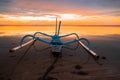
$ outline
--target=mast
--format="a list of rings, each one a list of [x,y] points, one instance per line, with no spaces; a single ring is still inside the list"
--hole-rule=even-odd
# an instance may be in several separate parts
[[[60,32],[61,21],[59,21],[58,31],[58,35],[57,33],[58,37]]]
[[[55,31],[55,35],[57,35],[57,16],[56,18],[56,26]]]
[[[58,35],[59,37],[60,30],[61,22],[60,20],[58,25],[58,23],[57,16],[56,18],[56,26],[55,31],[55,35]]]

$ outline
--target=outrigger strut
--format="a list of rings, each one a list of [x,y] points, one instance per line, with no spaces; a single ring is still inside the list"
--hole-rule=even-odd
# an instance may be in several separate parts
[[[56,25],[55,34],[54,35],[50,35],[45,33],[40,32],[36,32],[36,33],[32,35],[30,34],[24,36],[20,41],[19,46],[11,49],[10,52],[13,52],[31,43],[35,41],[39,41],[50,45],[52,52],[55,57],[60,55],[62,51],[63,46],[69,44],[71,44],[77,42],[92,56],[95,60],[98,60],[99,59],[99,55],[92,51],[91,49],[91,45],[89,40],[85,38],[79,38],[79,37],[76,33],[72,33],[60,36],[59,35],[60,31],[61,21],[59,21],[59,25],[56,17],[56,19]],[[76,39],[68,41],[61,41],[61,38],[67,37],[73,35],[75,35],[76,37]],[[49,40],[42,39],[41,37],[39,37],[35,36],[38,34],[40,34],[51,38],[50,42]],[[25,43],[23,43],[26,38],[30,37],[33,39]],[[87,46],[81,42],[81,41],[85,41],[87,44]]]

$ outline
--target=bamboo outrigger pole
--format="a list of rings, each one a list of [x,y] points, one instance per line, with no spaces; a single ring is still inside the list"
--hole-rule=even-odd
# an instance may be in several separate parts
[[[25,46],[26,46],[31,43],[35,41],[35,39],[34,39],[32,40],[31,40],[25,43],[20,46],[15,47],[9,50],[9,52],[13,52]]]
[[[98,58],[99,60],[99,55],[98,55],[93,51],[90,49],[80,41],[79,40],[79,44],[92,56],[93,56],[93,58],[97,60]]]

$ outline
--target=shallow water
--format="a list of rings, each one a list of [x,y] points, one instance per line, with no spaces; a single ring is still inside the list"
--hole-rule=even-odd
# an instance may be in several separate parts
[[[79,34],[79,35],[88,39],[91,41],[93,51],[94,51],[101,56],[103,56],[107,57],[107,60],[104,60],[100,59],[100,62],[105,63],[101,66],[96,64],[92,58],[91,57],[88,63],[83,65],[82,63],[87,60],[88,57],[86,52],[80,47],[77,50],[73,51],[65,49],[63,49],[63,56],[55,65],[55,69],[48,75],[56,78],[59,80],[74,80],[72,79],[80,80],[78,79],[85,80],[120,80],[120,27],[95,27],[79,27],[75,26],[77,27],[66,27],[62,28],[61,26],[61,35],[68,33],[75,32]],[[0,74],[0,79],[5,79],[5,80],[12,76],[10,76],[10,74],[20,58],[28,47],[21,49],[14,53],[9,53],[9,49],[10,49],[18,45],[19,41],[23,35],[30,33],[32,34],[37,31],[41,31],[47,33],[54,34],[54,28],[49,27],[51,26],[37,27],[32,27],[34,26],[29,27],[27,26],[23,28],[22,26],[17,27],[3,26],[4,27],[0,27]],[[45,72],[45,71],[50,64],[52,63],[53,59],[50,54],[50,49],[42,51],[37,51],[32,47],[28,53],[23,60],[19,65],[16,70],[12,80],[38,80]],[[48,47],[46,46],[49,46],[39,42],[35,44],[37,49],[39,50]],[[82,69],[78,70],[74,69],[75,64],[76,65],[81,65],[82,67]],[[74,44],[72,45],[68,46],[70,47],[74,47],[76,45]],[[85,74],[87,75],[82,75]]]

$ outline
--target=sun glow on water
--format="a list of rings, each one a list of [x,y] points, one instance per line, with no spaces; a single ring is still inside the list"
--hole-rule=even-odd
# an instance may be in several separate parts
[[[98,36],[103,35],[107,35],[120,34],[120,27],[113,27],[115,26],[111,27],[107,27],[95,26],[94,27],[86,26],[80,27],[82,26],[61,26],[60,33],[60,35],[63,35],[71,33],[76,33],[80,35],[80,36],[89,35],[93,35]],[[49,34],[54,35],[55,31],[55,26],[2,26],[0,29],[0,36],[19,36],[23,35],[21,36],[28,34],[34,34],[36,32],[43,32]]]

